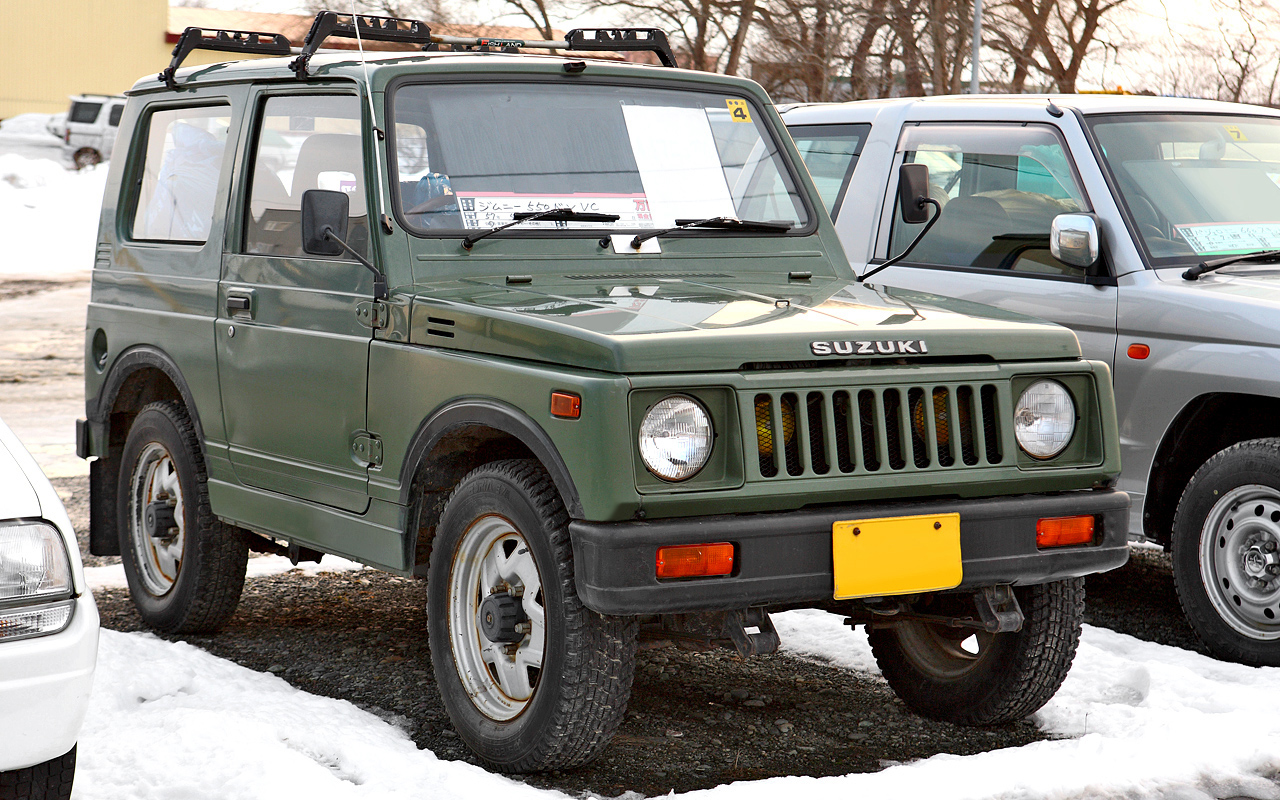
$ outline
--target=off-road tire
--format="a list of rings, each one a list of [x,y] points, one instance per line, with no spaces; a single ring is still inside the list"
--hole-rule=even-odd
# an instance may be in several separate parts
[[[69,800],[74,780],[77,750],[74,745],[68,753],[32,767],[0,773],[0,800]]]
[[[215,633],[221,629],[234,613],[244,585],[249,547],[244,531],[220,521],[211,511],[207,487],[207,473],[194,425],[180,403],[166,401],[149,404],[141,410],[132,423],[122,453],[117,504],[120,550],[132,600],[145,623],[161,632],[173,634]],[[145,447],[154,442],[163,445],[172,460],[183,498],[185,539],[181,567],[172,588],[158,596],[146,589],[134,549],[130,496],[133,472]]]
[[[623,720],[634,677],[637,629],[635,619],[600,615],[583,606],[577,595],[567,513],[557,490],[543,467],[535,460],[504,460],[481,466],[464,477],[446,503],[432,545],[428,578],[428,621],[430,649],[436,681],[453,726],[465,743],[491,768],[512,774],[571,768],[587,763],[608,743]],[[499,722],[482,713],[468,695],[459,674],[450,631],[449,586],[456,553],[473,522],[495,515],[505,518],[528,543],[542,582],[546,635],[543,664],[533,693],[521,714],[507,721]]]
[[[1084,608],[1085,592],[1083,579],[1078,578],[1013,589],[1025,617],[1021,631],[991,635],[973,663],[958,669],[963,673],[944,678],[926,668],[905,641],[918,641],[896,626],[870,631],[869,636],[874,655],[888,684],[909,708],[925,717],[968,726],[992,726],[1024,719],[1042,707],[1057,692],[1070,669],[1078,645]],[[924,627],[932,623],[904,623]]]
[[[1245,441],[1224,449],[1207,460],[1195,473],[1184,490],[1175,515],[1172,536],[1173,577],[1180,604],[1190,625],[1200,640],[1216,658],[1258,666],[1280,666],[1280,601],[1274,581],[1269,590],[1274,624],[1267,618],[1259,619],[1253,635],[1247,635],[1230,624],[1211,599],[1204,575],[1204,535],[1206,525],[1219,502],[1243,487],[1256,486],[1280,499],[1280,438]],[[1235,587],[1214,585],[1220,603],[1227,604],[1234,599]],[[1269,516],[1260,521],[1273,540],[1280,527]],[[1274,507],[1273,498],[1266,503]]]

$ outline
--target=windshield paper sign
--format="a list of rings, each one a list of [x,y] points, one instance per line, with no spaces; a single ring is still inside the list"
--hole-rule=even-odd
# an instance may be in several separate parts
[[[1223,253],[1246,253],[1264,250],[1280,249],[1280,222],[1259,222],[1253,223],[1197,224],[1175,226],[1178,233],[1198,254]]]
[[[630,229],[655,227],[645,194],[526,194],[495,192],[458,192],[457,196],[464,227],[468,229],[487,229],[512,222],[514,212],[539,212],[557,208],[568,208],[580,212],[618,214],[618,222],[605,223],[535,220],[523,224],[530,228],[613,228]]]

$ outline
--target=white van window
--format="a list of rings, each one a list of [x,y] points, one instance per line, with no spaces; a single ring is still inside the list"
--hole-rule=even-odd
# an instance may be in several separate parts
[[[132,229],[132,239],[199,243],[208,240],[230,121],[229,107],[223,106],[171,109],[153,112],[150,116],[140,189]]]

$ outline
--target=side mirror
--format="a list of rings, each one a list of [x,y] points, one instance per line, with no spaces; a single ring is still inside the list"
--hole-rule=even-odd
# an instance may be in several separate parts
[[[899,175],[899,203],[903,222],[909,224],[921,224],[927,222],[929,218],[927,204],[922,201],[929,196],[929,170],[926,164],[901,164]]]
[[[1097,262],[1100,252],[1100,236],[1096,215],[1085,213],[1057,215],[1052,222],[1049,241],[1051,255],[1067,265],[1085,268],[1091,267]]]
[[[303,192],[301,211],[302,244],[304,252],[315,255],[338,256],[344,254],[344,248],[338,243],[326,237],[325,233],[327,228],[337,239],[346,241],[348,230],[350,200],[347,194],[337,191],[313,189]]]

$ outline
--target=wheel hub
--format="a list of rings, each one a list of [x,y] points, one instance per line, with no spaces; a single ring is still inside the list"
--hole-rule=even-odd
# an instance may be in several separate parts
[[[517,598],[506,592],[499,592],[490,595],[481,604],[477,616],[477,626],[484,637],[494,643],[517,644],[525,637],[528,627],[528,617],[523,611]]]
[[[144,532],[149,538],[161,540],[172,539],[177,533],[177,526],[174,506],[170,504],[166,498],[148,504],[145,509],[144,516]]]
[[[1227,492],[1210,510],[1202,530],[1200,552],[1201,576],[1210,601],[1223,620],[1238,632],[1253,639],[1266,641],[1280,639],[1280,491],[1262,485],[1245,485]]]

